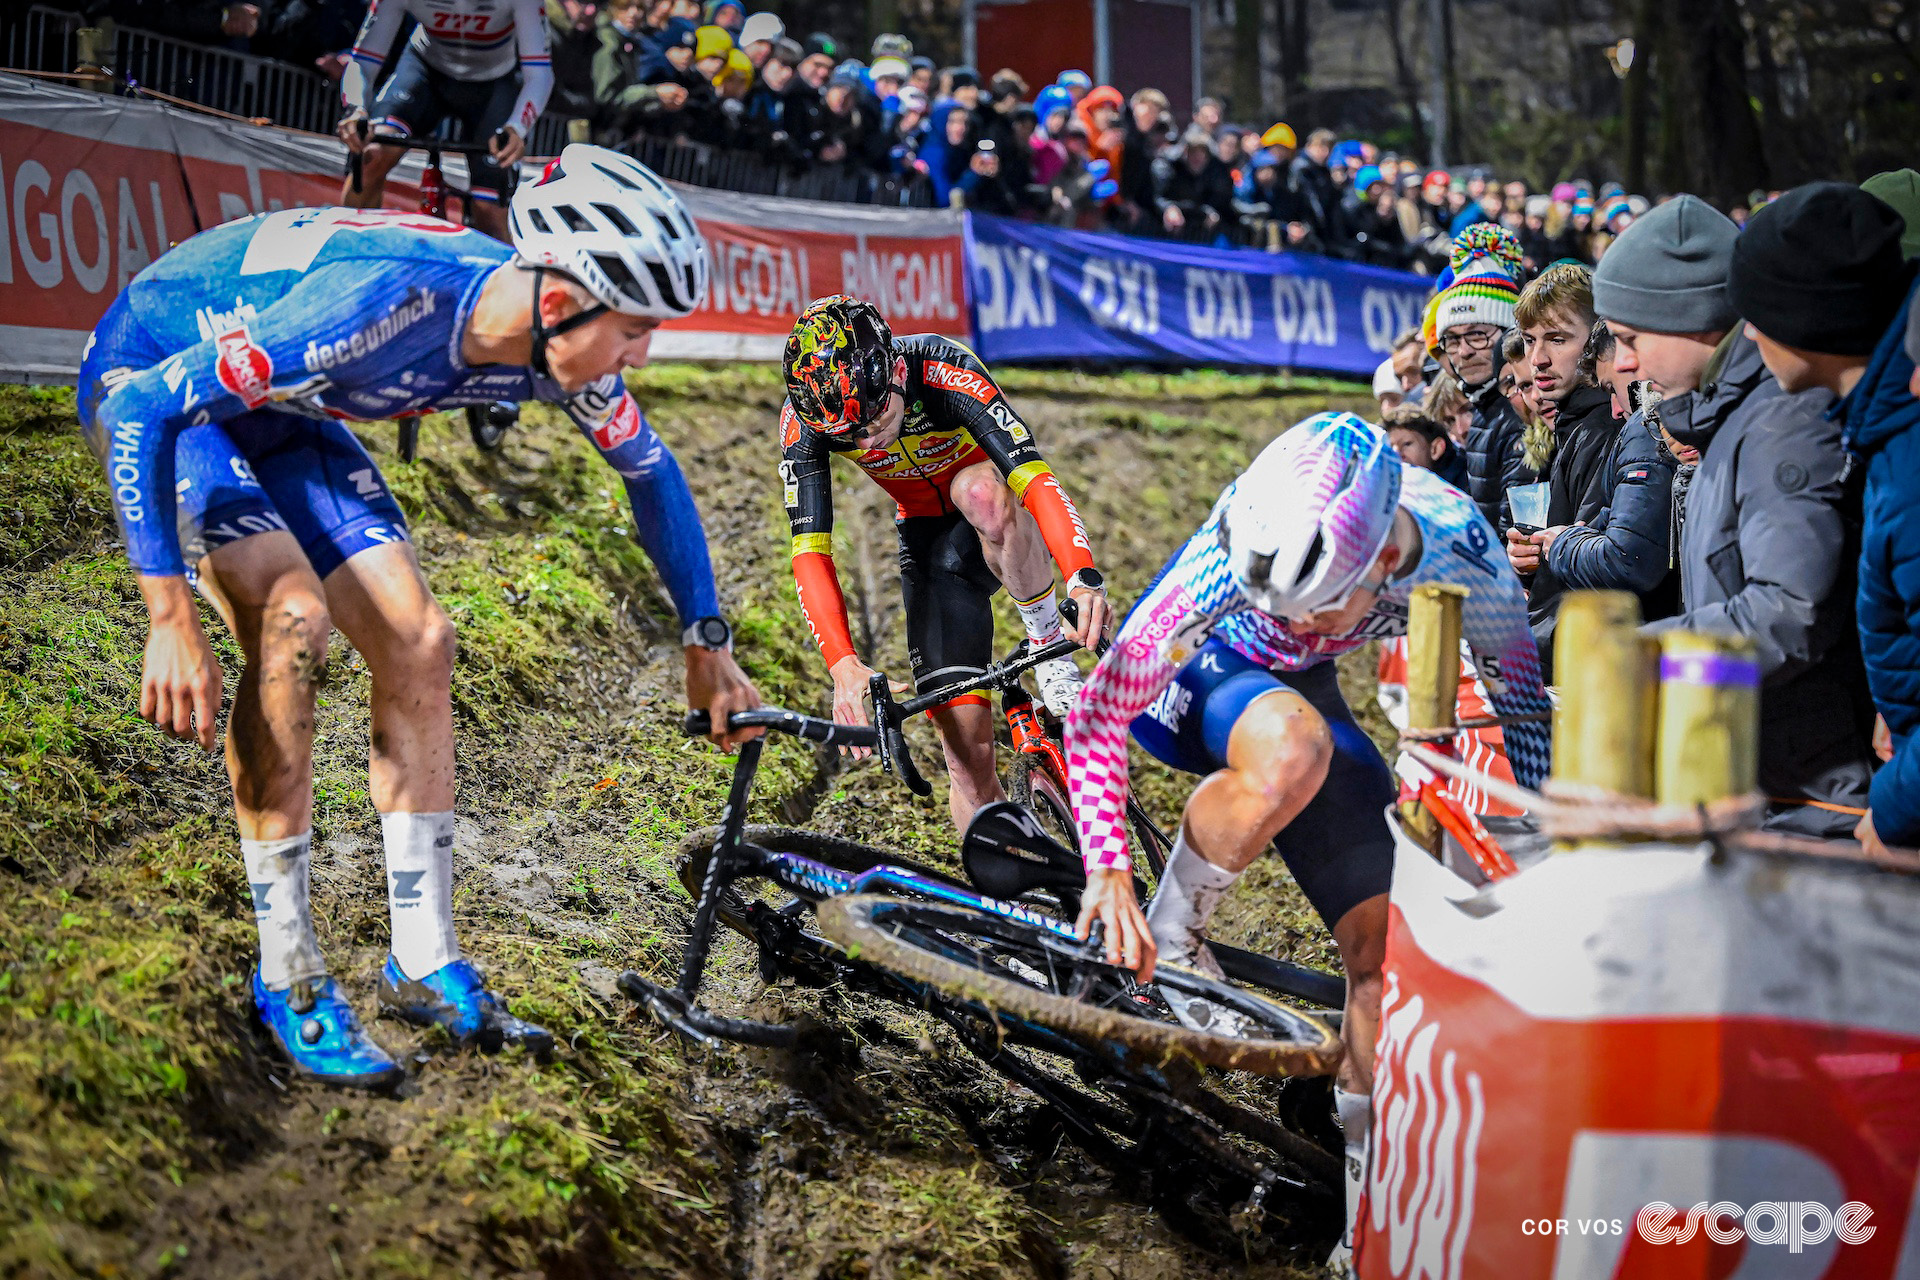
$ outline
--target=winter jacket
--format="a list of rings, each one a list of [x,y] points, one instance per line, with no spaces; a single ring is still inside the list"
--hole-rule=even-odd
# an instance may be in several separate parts
[[[1678,607],[1678,581],[1672,549],[1673,488],[1677,462],[1641,413],[1627,418],[1602,473],[1610,487],[1604,507],[1582,526],[1569,527],[1551,545],[1546,564],[1568,589],[1625,590],[1640,594],[1643,619],[1655,620],[1672,615]]]
[[[659,105],[659,96],[654,85],[642,83],[642,68],[653,57],[646,33],[628,34],[610,22],[600,27],[597,34],[598,46],[591,59],[590,72],[595,109],[592,118],[596,131],[608,133],[617,141],[625,141],[642,123],[668,113]]]
[[[1647,626],[1649,633],[1680,629],[1737,634],[1754,641],[1761,670],[1759,769],[1761,790],[1774,799],[1865,807],[1872,770],[1871,715],[1854,616],[1858,498],[1849,485],[1838,425],[1826,414],[1833,397],[1823,390],[1787,395],[1764,367],[1756,344],[1736,332],[1716,353],[1699,390],[1664,399],[1657,411],[1678,439],[1708,439],[1688,496],[1680,549],[1683,613]],[[1797,804],[1775,804],[1766,826],[1830,838],[1846,836],[1857,820],[1849,815]]]
[[[1463,493],[1469,493],[1471,484],[1466,457],[1463,451],[1450,438],[1445,441],[1445,450],[1441,458],[1432,469],[1443,480]]]
[[[1185,237],[1192,240],[1210,239],[1215,235],[1231,232],[1238,224],[1239,216],[1234,204],[1232,173],[1224,163],[1210,155],[1200,173],[1196,174],[1189,168],[1182,153],[1176,149],[1154,161],[1156,223],[1169,205],[1179,207],[1185,219]],[[1211,208],[1219,219],[1210,230],[1206,226],[1205,210]]]
[[[1873,780],[1870,802],[1876,834],[1889,845],[1920,846],[1920,616],[1920,403],[1907,392],[1914,365],[1905,353],[1903,341],[1917,287],[1876,349],[1860,382],[1840,407],[1848,447],[1864,467],[1864,521],[1857,601],[1861,645],[1874,704],[1892,732],[1894,755]]]
[[[1549,476],[1548,527],[1562,527],[1583,523],[1597,516],[1604,507],[1608,496],[1606,461],[1619,435],[1621,422],[1612,416],[1611,393],[1605,388],[1578,386],[1559,405],[1555,423],[1556,445]],[[1529,618],[1544,671],[1552,671],[1552,643],[1559,605],[1567,587],[1547,562],[1527,581]]]
[[[1524,424],[1505,396],[1499,394],[1497,378],[1469,394],[1473,414],[1465,442],[1466,465],[1469,477],[1469,495],[1501,536],[1512,522],[1504,495],[1511,484],[1530,482],[1534,477],[1523,458]]]
[[[1339,232],[1339,195],[1329,168],[1302,152],[1294,158],[1288,173],[1288,184],[1302,202],[1307,216],[1302,219],[1310,224],[1322,242],[1329,245],[1336,243]]]

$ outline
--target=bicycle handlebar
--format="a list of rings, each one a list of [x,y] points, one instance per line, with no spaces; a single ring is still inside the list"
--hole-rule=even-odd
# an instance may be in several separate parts
[[[405,137],[375,134],[365,139],[371,143],[408,149],[418,149],[470,156],[490,155],[494,142],[504,143],[504,126],[487,140],[476,142],[453,142],[427,138]]]
[[[728,730],[762,728],[832,745],[852,747],[880,747],[880,733],[875,727],[846,725],[784,709],[763,707],[734,713],[728,717]],[[683,721],[683,730],[689,736],[705,736],[713,731],[709,712],[702,710],[688,711]]]

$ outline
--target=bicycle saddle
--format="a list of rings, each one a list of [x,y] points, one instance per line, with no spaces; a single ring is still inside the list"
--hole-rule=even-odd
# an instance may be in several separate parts
[[[1085,876],[1081,857],[1048,836],[1032,813],[1008,800],[981,807],[970,823],[963,839],[961,855],[966,875],[975,888],[992,897],[1013,900],[1037,889],[1078,896],[1085,889]]]

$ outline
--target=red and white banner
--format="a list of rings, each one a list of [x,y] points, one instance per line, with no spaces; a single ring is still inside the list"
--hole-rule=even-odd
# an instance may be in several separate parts
[[[1357,1258],[1363,1280],[1655,1280],[1769,1276],[1864,1280],[1920,1275],[1915,1168],[1920,1167],[1920,879],[1859,865],[1660,845],[1561,853],[1482,889],[1463,882],[1403,840],[1392,889],[1369,1174]]]
[[[679,187],[709,244],[713,267],[707,300],[691,318],[666,324],[655,338],[651,350],[660,357],[778,359],[797,313],[812,299],[836,293],[854,293],[875,303],[898,333],[934,332],[965,340],[969,335],[963,214],[951,211],[893,209],[744,195]]]
[[[75,376],[86,337],[117,292],[145,264],[198,231],[252,212],[337,202],[346,148],[334,138],[277,128],[239,124],[154,103],[101,95],[0,73],[0,379],[66,380]],[[947,211],[903,210],[776,199],[680,188],[709,242],[713,268],[709,298],[697,315],[663,329],[652,349],[662,357],[777,359],[794,317],[814,296],[853,291],[874,300],[900,331],[968,335],[962,215]],[[410,152],[388,181],[387,207],[416,208],[423,159]],[[453,155],[444,160],[450,185],[465,185],[464,161]]]

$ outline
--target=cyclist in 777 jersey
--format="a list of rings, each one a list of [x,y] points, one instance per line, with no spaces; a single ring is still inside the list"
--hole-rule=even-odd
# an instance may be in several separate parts
[[[1336,940],[1347,979],[1343,1061],[1335,1095],[1349,1150],[1350,1222],[1364,1155],[1394,846],[1385,815],[1396,794],[1388,767],[1341,699],[1331,658],[1375,638],[1405,633],[1410,591],[1424,582],[1467,586],[1462,628],[1498,715],[1515,716],[1549,710],[1520,583],[1472,500],[1427,471],[1402,466],[1385,434],[1350,414],[1323,413],[1270,443],[1233,485],[1132,611],[1066,723],[1070,791],[1089,875],[1080,929],[1105,921],[1110,958],[1150,975],[1157,958],[1220,974],[1204,940],[1211,912],[1270,841]],[[1136,905],[1126,843],[1128,729],[1161,762],[1205,777],[1189,799],[1174,850],[1144,919]],[[1514,723],[1506,740],[1519,782],[1537,787],[1549,766],[1549,735],[1543,723]],[[1203,1002],[1168,999],[1182,1019],[1206,1027],[1220,1013]]]
[[[106,472],[150,620],[140,713],[174,735],[214,748],[222,679],[188,584],[209,596],[246,653],[225,746],[262,950],[252,992],[261,1017],[299,1070],[337,1084],[387,1086],[401,1070],[364,1032],[322,960],[308,903],[314,703],[334,625],[348,636],[372,675],[370,795],[382,819],[393,943],[378,989],[382,1009],[410,1022],[443,1024],[462,1042],[550,1047],[548,1032],[514,1018],[487,988],[455,938],[451,908],[454,834],[453,627],[424,580],[401,513],[374,463],[342,420],[383,418],[510,397],[558,402],[625,481],[637,529],[681,616],[689,701],[721,724],[759,698],[732,658],[698,512],[679,467],[622,385],[619,369],[645,364],[652,331],[666,318],[689,314],[704,296],[708,258],[701,235],[674,193],[638,162],[598,147],[570,146],[540,180],[513,198],[514,247],[436,219],[378,211],[296,208],[229,223],[190,239],[139,273],[108,311],[87,346],[80,381],[81,423]]]
[[[781,475],[792,535],[792,562],[803,610],[833,678],[835,720],[864,725],[863,697],[872,672],[856,654],[832,554],[831,458],[844,452],[895,500],[909,655],[920,688],[983,672],[993,658],[991,597],[1005,585],[1034,644],[1047,644],[1067,634],[1091,647],[1104,633],[1111,613],[1081,520],[1021,420],[970,349],[932,333],[896,338],[873,305],[844,295],[818,299],[803,312],[787,343],[784,364],[788,397],[781,416]],[[979,806],[1005,798],[995,764],[992,711],[983,695],[970,693],[934,709],[951,778],[950,810],[962,832]],[[1063,716],[1081,687],[1078,667],[1064,657],[1035,668],[1045,703]],[[1053,592],[1056,563],[1079,610],[1077,626],[1066,629]]]
[[[364,152],[360,190],[343,184],[341,204],[376,209],[383,203],[385,177],[404,153],[397,147],[368,145],[361,132],[370,120],[375,133],[403,137],[429,137],[449,115],[463,120],[469,141],[487,140],[490,154],[470,156],[470,222],[497,239],[509,239],[504,201],[511,170],[517,165],[554,84],[542,0],[371,0],[340,85],[346,111],[337,130],[351,151]],[[418,24],[376,96],[374,84],[407,15]]]

